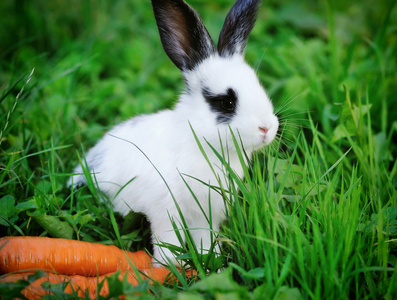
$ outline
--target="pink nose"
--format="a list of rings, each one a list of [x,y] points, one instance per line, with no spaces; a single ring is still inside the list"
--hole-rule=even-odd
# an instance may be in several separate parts
[[[269,129],[266,127],[259,127],[259,130],[265,134],[267,134],[267,133]]]

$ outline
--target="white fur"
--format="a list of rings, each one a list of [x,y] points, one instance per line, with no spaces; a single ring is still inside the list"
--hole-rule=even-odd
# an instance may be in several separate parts
[[[239,176],[243,176],[242,167],[235,151],[229,129],[239,133],[248,153],[269,143],[274,139],[278,126],[278,119],[274,116],[272,105],[263,89],[260,85],[253,70],[238,56],[227,58],[215,56],[205,61],[188,74],[184,74],[190,88],[190,94],[183,94],[173,110],[166,110],[153,114],[133,118],[115,127],[94,147],[87,153],[86,160],[101,190],[107,194],[114,203],[114,209],[124,215],[131,210],[147,215],[151,223],[154,243],[158,240],[173,244],[179,244],[170,222],[169,215],[178,222],[180,218],[174,203],[166,185],[154,167],[155,166],[164,178],[182,211],[188,226],[193,229],[191,233],[197,246],[202,242],[204,252],[211,247],[209,225],[182,179],[180,174],[186,174],[210,184],[217,184],[216,178],[202,155],[191,131],[190,124],[201,141],[210,160],[217,171],[221,164],[214,154],[206,145],[205,139],[220,151],[219,132],[223,143],[228,145],[230,164]],[[237,113],[230,123],[217,125],[215,113],[211,111],[201,94],[201,89],[203,82],[214,91],[222,92],[228,87],[233,87],[238,95]],[[218,231],[220,223],[224,217],[224,202],[220,195],[191,177],[183,176],[209,216],[209,195],[211,200],[212,226],[214,231]],[[167,262],[162,256],[162,252],[177,264],[168,250],[155,246],[154,255],[157,260]],[[75,170],[76,175],[68,182],[77,185],[85,182],[80,165]],[[258,128],[262,126],[268,127],[269,131],[265,137]],[[226,185],[224,174],[220,174],[221,181]],[[122,187],[135,177],[135,179],[120,191]]]

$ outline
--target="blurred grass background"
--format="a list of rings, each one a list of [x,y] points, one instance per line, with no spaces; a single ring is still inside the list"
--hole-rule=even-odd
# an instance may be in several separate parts
[[[107,121],[112,118],[114,123],[139,113],[150,112],[171,105],[176,99],[181,83],[179,72],[169,61],[162,50],[149,1],[45,1],[5,1],[0,3],[2,12],[0,38],[1,71],[0,78],[4,89],[11,82],[35,67],[35,79],[45,77],[38,87],[39,100],[49,104],[55,111],[48,111],[51,116],[62,113],[88,124],[78,124],[80,130],[95,124],[112,125]],[[370,1],[304,1],[264,1],[247,49],[247,60],[258,69],[258,74],[276,104],[298,96],[298,101],[293,101],[288,105],[300,112],[310,110],[314,119],[324,130],[327,135],[332,133],[341,103],[345,96],[344,87],[355,92],[360,99],[369,93],[374,117],[380,117],[374,124],[376,131],[385,130],[396,118],[396,112],[391,109],[385,117],[384,102],[389,101],[396,92],[395,77],[390,76],[395,66],[395,12],[392,8],[395,1],[384,1],[374,4]],[[189,2],[201,13],[210,33],[216,40],[225,16],[231,5],[231,1],[211,1],[202,0]],[[66,100],[73,91],[73,101]],[[62,94],[51,91],[56,87]],[[70,128],[74,133],[78,128]],[[59,106],[65,109],[60,113]]]
[[[73,228],[71,238],[114,243],[125,248],[148,246],[140,237],[148,234],[147,224],[133,216],[123,219],[116,217],[118,225],[111,221],[111,212],[86,193],[71,195],[64,183],[78,160],[75,150],[88,149],[112,126],[132,116],[172,107],[183,87],[183,80],[177,68],[169,61],[162,48],[149,1],[123,0],[114,1],[2,0],[0,4],[0,119],[0,217],[0,235],[66,235],[69,227]],[[397,13],[395,0],[365,1],[268,0],[263,2],[246,50],[246,59],[257,71],[259,77],[272,99],[286,127],[283,150],[287,157],[297,144],[301,128],[307,145],[293,160],[302,167],[304,159],[317,161],[319,169],[331,166],[347,151],[352,148],[343,161],[343,170],[330,179],[334,184],[331,190],[342,191],[346,188],[336,176],[359,178],[360,211],[365,221],[376,223],[383,230],[382,211],[391,212],[385,236],[372,241],[381,247],[362,255],[370,266],[395,267],[396,245],[383,239],[395,240],[397,169],[395,158],[397,154],[397,71]],[[216,40],[226,15],[234,1],[188,0],[201,15],[212,37]],[[382,291],[397,277],[380,276],[374,282],[367,278],[355,281],[370,285],[385,280]],[[365,288],[356,294],[370,298],[382,294],[370,288],[368,294]],[[49,231],[55,223],[60,226],[62,233]],[[119,241],[115,232],[117,225],[123,238]],[[131,228],[142,226],[140,230],[131,232]],[[48,216],[54,216],[63,222],[55,221]],[[320,201],[313,208],[323,207]],[[329,191],[331,201],[335,195]],[[28,83],[29,74],[35,69]]]

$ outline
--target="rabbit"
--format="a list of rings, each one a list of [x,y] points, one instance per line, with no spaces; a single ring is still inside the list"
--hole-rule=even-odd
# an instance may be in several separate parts
[[[221,162],[209,145],[219,152],[225,151],[229,165],[239,177],[243,177],[243,167],[236,150],[231,132],[235,133],[250,159],[252,152],[269,144],[275,139],[279,124],[272,103],[258,79],[255,72],[244,60],[244,53],[249,34],[254,25],[260,0],[237,0],[227,15],[216,48],[198,13],[182,0],[152,0],[152,6],[161,41],[166,54],[182,73],[186,86],[173,109],[160,111],[152,114],[136,116],[114,127],[87,153],[85,161],[99,189],[111,199],[115,210],[125,215],[131,210],[145,214],[151,223],[154,260],[162,264],[182,265],[166,247],[158,246],[159,242],[180,245],[172,225],[171,218],[179,225],[181,221],[176,202],[188,226],[195,245],[206,254],[211,247],[212,235],[219,231],[220,224],[225,217],[225,205],[223,197],[207,184],[219,186],[218,180],[226,187],[227,182]],[[69,179],[69,185],[77,186],[87,183],[80,164]],[[204,149],[207,158],[202,154],[196,136]],[[206,218],[211,211],[212,225]]]

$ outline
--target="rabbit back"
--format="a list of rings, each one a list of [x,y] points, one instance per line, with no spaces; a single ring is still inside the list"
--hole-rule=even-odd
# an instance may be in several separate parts
[[[208,200],[209,190],[203,187],[202,182],[216,184],[216,179],[209,165],[200,151],[198,144],[195,140],[188,120],[184,119],[178,120],[179,115],[172,111],[166,110],[155,114],[136,117],[126,121],[115,127],[104,136],[86,155],[87,166],[91,173],[94,182],[98,184],[98,188],[110,198],[114,205],[114,209],[124,215],[131,210],[143,213],[149,216],[153,215],[153,211],[158,211],[163,214],[175,206],[170,191],[180,206],[186,211],[195,206],[193,197],[186,185],[186,183],[198,199]],[[75,175],[68,183],[75,185],[85,184],[86,180],[81,165],[74,170]],[[207,151],[212,162],[216,161],[215,155]],[[205,210],[209,210],[208,206]]]

